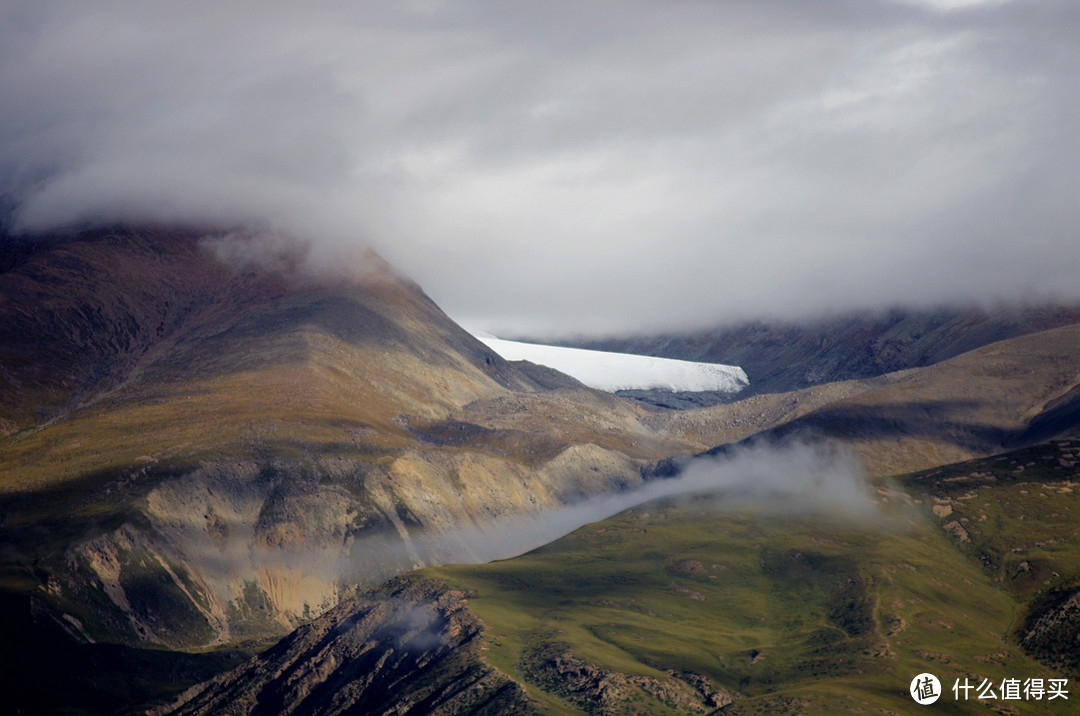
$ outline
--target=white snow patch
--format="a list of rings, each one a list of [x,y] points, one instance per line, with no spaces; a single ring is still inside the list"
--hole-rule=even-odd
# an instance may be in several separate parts
[[[741,367],[733,366],[529,343],[501,339],[477,331],[474,336],[506,360],[525,360],[552,368],[573,377],[587,386],[604,391],[661,389],[676,392],[718,391],[732,393],[740,391],[750,383]]]

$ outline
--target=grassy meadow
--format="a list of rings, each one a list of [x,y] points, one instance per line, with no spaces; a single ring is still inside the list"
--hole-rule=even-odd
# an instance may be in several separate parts
[[[707,701],[690,709],[655,684],[673,679],[723,690],[736,700],[722,713],[907,713],[919,708],[907,691],[916,674],[930,671],[941,679],[945,693],[934,707],[940,713],[1068,713],[1072,702],[1016,700],[956,701],[951,689],[955,679],[1001,683],[1003,679],[1062,678],[1062,673],[1024,652],[1019,639],[1032,610],[1077,576],[1077,520],[1080,504],[1061,473],[1029,470],[1027,482],[991,480],[943,519],[944,492],[960,490],[961,478],[986,466],[966,463],[939,470],[931,481],[923,475],[903,479],[906,490],[879,489],[876,516],[859,518],[726,508],[706,499],[654,503],[585,527],[556,542],[517,558],[483,565],[444,567],[425,571],[468,593],[470,604],[488,626],[488,662],[520,682],[553,713],[612,712],[664,714],[711,710]],[[561,656],[564,663],[593,666],[592,680],[554,679],[543,671]],[[961,509],[977,516],[965,543],[956,538]],[[616,673],[619,689],[596,688],[596,682]],[[1040,457],[1026,454],[1017,459],[1040,464]]]

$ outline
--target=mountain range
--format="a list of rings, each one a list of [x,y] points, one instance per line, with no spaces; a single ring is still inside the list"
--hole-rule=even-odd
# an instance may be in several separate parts
[[[0,253],[0,596],[6,608],[4,704],[26,711],[233,713],[752,713],[905,710],[907,681],[917,673],[1074,677],[1080,581],[1075,483],[1080,422],[1080,309],[1059,306],[1005,311],[946,309],[776,326],[758,324],[697,335],[590,342],[590,346],[743,366],[751,387],[723,403],[678,410],[596,390],[545,366],[506,359],[455,324],[414,284],[372,253],[322,267],[297,242],[255,232],[141,225],[34,237],[3,237]],[[514,559],[482,564],[510,542],[507,531],[613,495],[631,499],[655,484],[789,445],[824,445],[856,461],[874,516],[869,522],[798,506],[788,492],[763,505],[743,500],[729,482],[698,496],[646,503]]]
[[[1080,306],[1046,304],[1025,306],[1002,305],[995,308],[946,306],[924,309],[895,309],[884,311],[856,311],[802,321],[762,320],[720,325],[713,328],[637,336],[570,340],[566,344],[586,348],[687,360],[737,364],[747,372],[751,382],[745,394],[785,392],[830,382],[872,377],[911,368],[926,367],[994,342],[1080,322]]]

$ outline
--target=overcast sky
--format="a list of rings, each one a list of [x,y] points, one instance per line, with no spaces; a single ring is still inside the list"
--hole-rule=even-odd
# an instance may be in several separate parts
[[[594,2],[199,2],[0,0],[0,188],[10,223],[24,231],[80,222],[154,219],[259,223],[316,240],[321,248],[369,244],[422,285],[452,316],[474,327],[500,333],[637,330],[900,304],[1080,298],[1080,4],[1074,0],[701,0]]]

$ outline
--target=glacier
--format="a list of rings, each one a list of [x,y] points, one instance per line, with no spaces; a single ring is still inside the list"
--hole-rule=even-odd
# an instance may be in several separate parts
[[[666,390],[674,392],[697,392],[708,391],[736,393],[749,385],[749,380],[742,368],[735,366],[557,346],[501,339],[486,333],[474,331],[474,336],[506,360],[524,360],[555,369],[572,377],[589,387],[608,392],[627,390]]]

